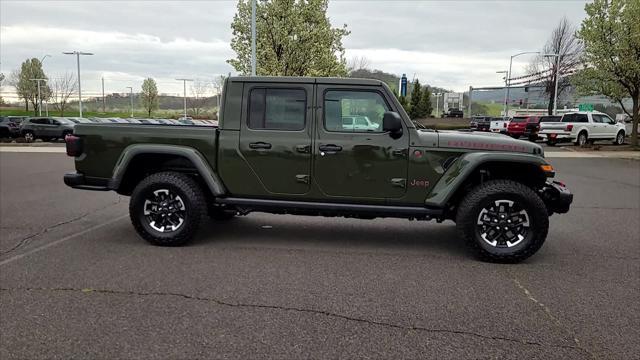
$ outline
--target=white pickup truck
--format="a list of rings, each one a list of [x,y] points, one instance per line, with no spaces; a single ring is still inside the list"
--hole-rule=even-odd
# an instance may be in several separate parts
[[[615,144],[620,145],[624,143],[625,135],[625,125],[620,123],[612,119],[606,114],[594,111],[595,112],[573,112],[564,114],[560,122],[552,122],[540,123],[541,127],[539,132],[539,136],[546,140],[548,145],[554,145],[559,142],[573,142],[577,145],[583,146],[588,142],[592,142],[598,140],[612,140]]]
[[[507,128],[509,123],[509,119],[495,117],[490,119],[490,131],[493,132],[506,134],[507,132]]]

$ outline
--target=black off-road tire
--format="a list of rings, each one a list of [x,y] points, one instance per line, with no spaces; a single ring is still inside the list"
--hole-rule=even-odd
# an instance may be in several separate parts
[[[135,188],[130,199],[129,211],[132,223],[139,235],[153,245],[164,246],[180,246],[185,244],[195,236],[207,210],[204,194],[199,184],[192,178],[185,174],[174,172],[161,172],[150,175],[141,181]],[[154,192],[165,188],[178,195],[184,204],[184,221],[177,230],[165,233],[153,229],[144,213],[145,202]]]
[[[482,260],[491,262],[508,263],[516,263],[528,258],[540,249],[547,237],[549,223],[547,209],[541,198],[529,187],[520,183],[509,180],[491,180],[478,185],[467,194],[459,204],[456,219],[456,227],[470,249]],[[529,230],[523,241],[512,247],[496,247],[490,245],[481,238],[478,222],[481,211],[486,207],[498,200],[509,200],[520,205],[527,212],[529,221]]]

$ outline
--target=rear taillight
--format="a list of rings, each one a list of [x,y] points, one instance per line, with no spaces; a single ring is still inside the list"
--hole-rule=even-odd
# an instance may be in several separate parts
[[[573,126],[574,125],[570,124],[566,126],[565,131],[572,131],[573,127]]]
[[[68,156],[71,156],[76,157],[81,155],[83,151],[82,140],[83,139],[74,135],[70,134],[65,137],[66,147],[66,152]]]

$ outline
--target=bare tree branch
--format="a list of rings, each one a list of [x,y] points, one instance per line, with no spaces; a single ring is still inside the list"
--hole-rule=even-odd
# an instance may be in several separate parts
[[[67,104],[69,98],[76,90],[76,79],[73,73],[65,72],[65,74],[59,77],[55,77],[52,85],[52,91],[51,98],[53,102],[54,107],[61,113],[61,116],[64,116],[64,111]]]

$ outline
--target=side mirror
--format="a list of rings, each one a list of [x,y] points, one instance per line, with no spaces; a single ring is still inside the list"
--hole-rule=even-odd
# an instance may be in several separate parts
[[[383,114],[383,131],[389,133],[392,138],[396,139],[402,136],[403,129],[402,126],[402,122],[401,118],[399,114],[395,112],[388,111]]]

